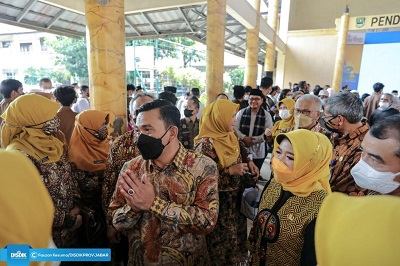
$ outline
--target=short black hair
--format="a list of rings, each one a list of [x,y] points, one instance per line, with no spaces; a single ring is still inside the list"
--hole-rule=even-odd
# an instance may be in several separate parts
[[[73,83],[70,85],[74,87],[75,86],[79,84],[77,83]]]
[[[11,96],[12,91],[14,91],[18,92],[18,90],[21,86],[22,88],[22,83],[20,81],[13,79],[6,79],[1,82],[1,86],[0,91],[4,98],[9,99]]]
[[[398,93],[398,90],[392,90],[392,93]]]
[[[132,84],[127,84],[127,91],[135,91],[136,89],[134,85]]]
[[[244,97],[245,91],[244,87],[240,85],[235,85],[233,88],[233,95],[235,99],[242,99]]]
[[[174,93],[168,91],[164,91],[159,94],[158,99],[166,100],[167,101],[174,105],[176,105],[177,99]]]
[[[40,78],[39,85],[43,84],[41,83],[43,82],[50,82],[52,81],[48,78],[42,78],[41,80]]]
[[[197,97],[192,97],[188,100],[192,100],[194,102],[195,108],[200,109],[200,102]]]
[[[168,101],[160,99],[159,99],[143,104],[137,111],[138,114],[155,109],[159,109],[160,117],[160,118],[163,122],[166,130],[168,128],[171,126],[176,126],[179,130],[180,124],[180,113],[177,107],[173,105]]]
[[[283,89],[280,94],[279,99],[279,101],[283,100],[290,91],[291,93],[291,89]]]
[[[64,106],[69,106],[72,104],[76,97],[76,93],[72,86],[58,86],[54,91],[54,93],[53,93],[57,100]]]
[[[397,115],[392,115],[385,118],[377,122],[373,125],[369,131],[369,133],[372,136],[381,140],[392,138],[397,140],[400,146],[400,114],[395,114]],[[398,158],[400,158],[400,148],[395,153]]]
[[[244,91],[245,89],[245,93],[250,93],[252,89],[252,87],[248,85],[246,87],[245,85]]]
[[[323,87],[322,89],[319,85],[315,85],[313,92],[314,95],[318,96],[320,91],[323,89]]]
[[[363,103],[365,99],[366,98],[371,95],[368,93],[364,93],[363,95],[362,93],[361,99]]]
[[[86,85],[82,85],[80,88],[81,93],[82,92],[87,90],[88,89],[90,88]]]
[[[272,93],[278,90],[279,88],[280,90],[279,86],[275,85],[277,86],[273,86],[271,92],[269,93]]]
[[[385,85],[379,82],[375,83],[373,86],[374,92],[378,92],[382,90],[383,90],[384,86]]]
[[[299,84],[299,88],[301,89],[307,86],[307,82],[305,81],[300,81]]]
[[[136,87],[136,91],[144,90],[143,89],[140,85]]]
[[[263,88],[267,89],[267,88],[271,87],[273,83],[273,79],[269,77],[265,77],[261,79],[260,87]]]

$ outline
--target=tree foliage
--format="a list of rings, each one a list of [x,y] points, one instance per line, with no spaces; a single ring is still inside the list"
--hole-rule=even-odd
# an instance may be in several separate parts
[[[236,68],[228,71],[228,73],[231,79],[231,84],[234,85],[243,85],[244,79],[244,68],[241,66],[240,66]]]
[[[205,60],[205,53],[194,48],[196,41],[186,37],[172,37],[158,40],[154,39],[146,40],[139,40],[127,41],[126,44],[128,46],[136,45],[134,46],[153,46],[154,48],[155,59],[158,60],[165,58],[178,58],[182,57],[183,62],[183,67],[191,66],[191,62],[197,62],[201,60]]]
[[[59,36],[54,40],[46,39],[46,46],[50,47],[54,50],[56,54],[55,59],[56,65],[64,66],[70,73],[72,77],[78,78],[84,80],[88,78],[88,64],[86,43],[86,39],[84,38],[77,39],[64,36]]]
[[[36,68],[30,67],[24,71],[24,83],[28,85],[35,85],[39,84],[40,79],[46,77],[50,78],[54,84],[55,83],[68,84],[70,81],[70,77],[71,77],[69,73],[63,69],[58,69]]]

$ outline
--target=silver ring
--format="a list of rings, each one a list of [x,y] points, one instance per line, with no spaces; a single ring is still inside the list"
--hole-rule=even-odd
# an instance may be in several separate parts
[[[134,190],[131,188],[126,192],[131,196],[134,194]]]

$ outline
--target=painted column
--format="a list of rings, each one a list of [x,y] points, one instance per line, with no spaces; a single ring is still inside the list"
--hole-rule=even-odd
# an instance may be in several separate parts
[[[279,2],[278,0],[269,0],[268,3],[268,13],[267,22],[270,27],[274,30],[274,36],[272,41],[271,39],[271,43],[266,43],[266,53],[264,65],[264,71],[266,72],[266,76],[273,77],[273,74],[275,62],[275,42],[277,31],[278,20]]]
[[[332,84],[332,87],[335,93],[341,92],[340,91],[341,85],[343,72],[343,68],[345,56],[346,43],[349,25],[350,16],[348,6],[346,6],[345,11],[341,18],[340,29],[339,28],[338,39],[338,43],[336,56],[334,72]]]
[[[215,99],[217,94],[223,91],[224,56],[225,44],[226,6],[226,0],[207,0],[207,29],[206,44],[207,48],[206,59],[206,82],[207,104],[212,103]]]
[[[246,35],[246,49],[245,56],[246,64],[245,69],[244,84],[245,86],[249,85],[253,88],[255,88],[257,84],[257,74],[258,70],[257,65],[258,61],[259,41],[260,16],[260,0],[254,0],[254,6],[253,6],[256,11],[257,16],[256,19],[256,24],[254,29],[248,29]],[[240,85],[239,83],[234,85]]]
[[[90,88],[90,101],[91,109],[99,110],[109,113],[110,121],[109,125],[113,131],[110,135],[117,136],[125,132],[126,128],[127,99],[126,88],[125,46],[125,33],[124,0],[86,0],[85,5],[87,32],[88,57]]]

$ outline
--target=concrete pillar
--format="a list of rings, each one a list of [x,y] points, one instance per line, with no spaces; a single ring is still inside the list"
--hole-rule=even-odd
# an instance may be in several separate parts
[[[126,118],[127,106],[126,83],[125,52],[125,33],[124,0],[111,0],[107,1],[89,0],[85,0],[85,13],[87,28],[88,59],[90,87],[90,104],[92,109],[108,112],[110,116],[110,126],[112,126],[114,131],[111,135],[116,136],[126,131]]]
[[[348,32],[350,16],[348,7],[347,5],[344,13],[341,18],[340,29],[339,28],[338,39],[337,51],[336,55],[334,72],[332,84],[332,87],[335,93],[340,92],[341,85],[343,72],[343,68],[345,57],[345,53],[347,36]]]
[[[207,104],[212,103],[215,99],[217,94],[223,91],[224,56],[225,44],[226,6],[226,0],[207,0],[207,29],[206,44],[207,48],[206,57],[206,82]]]
[[[257,74],[258,70],[257,65],[258,61],[259,41],[260,16],[260,0],[254,0],[254,4],[253,6],[256,11],[256,24],[254,29],[248,29],[246,35],[246,49],[245,56],[246,64],[245,68],[244,85],[248,85],[255,89],[257,82]],[[239,83],[235,85],[240,85]]]
[[[273,76],[274,67],[275,63],[275,37],[276,39],[278,21],[279,1],[277,0],[269,0],[268,3],[268,13],[267,22],[269,25],[274,31],[274,37],[271,43],[266,43],[266,53],[264,65],[264,71],[268,74],[266,75],[272,78]]]

